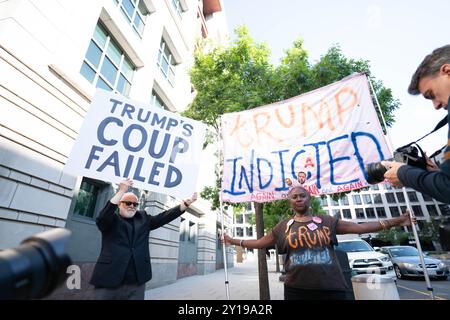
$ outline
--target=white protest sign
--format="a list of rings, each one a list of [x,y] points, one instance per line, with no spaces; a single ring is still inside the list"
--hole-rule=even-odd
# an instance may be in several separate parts
[[[135,187],[183,198],[191,196],[195,189],[199,168],[201,154],[205,133],[205,125],[199,122],[162,109],[150,106],[104,90],[98,90],[95,95],[65,167],[64,171],[74,174],[111,182],[118,183],[126,177],[133,179]]]
[[[224,167],[221,196],[223,201],[236,202],[245,202],[250,201],[265,202],[286,198],[289,189],[296,185],[302,185],[313,195],[329,194],[362,188],[368,185],[365,164],[382,160],[391,156],[373,105],[366,76],[359,74],[349,77],[333,84],[287,100],[241,112],[226,114],[221,117],[224,148]]]

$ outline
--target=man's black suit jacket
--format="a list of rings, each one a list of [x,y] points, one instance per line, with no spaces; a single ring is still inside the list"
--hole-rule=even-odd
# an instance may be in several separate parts
[[[116,213],[118,206],[108,201],[96,220],[96,223],[102,234],[102,245],[101,252],[97,260],[90,283],[96,287],[115,288],[121,285],[130,260],[134,259],[138,284],[139,285],[143,284],[152,278],[151,262],[149,251],[149,232],[162,226],[177,218],[183,213],[178,206],[174,207],[155,216],[147,215],[145,211],[137,211],[133,218],[134,230],[135,230],[133,239],[131,239],[132,235],[132,226]]]

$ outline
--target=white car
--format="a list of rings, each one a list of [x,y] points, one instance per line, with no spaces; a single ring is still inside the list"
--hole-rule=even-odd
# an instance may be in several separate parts
[[[344,251],[347,253],[349,264],[352,269],[352,274],[366,274],[364,273],[387,275],[395,277],[393,270],[393,265],[388,256],[384,254],[377,252],[365,241],[361,239],[354,239],[350,240],[339,240],[339,244],[335,249]]]

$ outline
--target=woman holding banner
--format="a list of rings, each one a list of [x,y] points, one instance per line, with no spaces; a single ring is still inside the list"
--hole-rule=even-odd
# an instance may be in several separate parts
[[[237,245],[248,248],[257,249],[265,248],[277,244],[281,253],[287,253],[285,265],[286,275],[284,289],[285,300],[322,300],[333,299],[342,300],[348,298],[346,293],[349,289],[340,266],[334,247],[337,243],[336,234],[358,234],[374,232],[388,229],[394,226],[407,226],[411,224],[409,213],[405,213],[398,217],[390,219],[358,224],[346,221],[339,220],[331,216],[312,216],[310,210],[310,194],[305,188],[298,186],[291,189],[288,195],[288,201],[294,213],[292,218],[281,221],[265,236],[256,240],[240,240],[234,239],[225,234],[222,239],[226,244]]]

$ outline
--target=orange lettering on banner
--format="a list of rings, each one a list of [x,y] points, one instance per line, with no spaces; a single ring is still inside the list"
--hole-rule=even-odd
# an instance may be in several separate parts
[[[264,133],[268,136],[275,141],[279,143],[283,141],[283,140],[275,138],[270,132],[266,131],[266,128],[270,122],[270,115],[264,112],[259,112],[261,113],[254,114],[253,117],[254,124],[256,133],[257,135],[258,141],[261,145],[260,137],[260,133]],[[258,118],[260,118],[263,117],[265,121],[262,127],[259,123]]]
[[[338,116],[340,125],[343,125],[343,117],[344,113],[357,105],[358,105],[358,97],[357,93],[350,88],[346,87],[340,90],[340,91],[336,93],[335,98],[336,103],[337,107]],[[344,94],[349,95],[353,98],[352,99],[351,103],[348,103],[347,106],[343,106],[341,102],[341,95],[343,95]]]
[[[293,234],[295,238],[295,233],[292,233],[292,231],[289,231],[289,234],[287,236],[290,247],[295,249],[296,247],[297,249],[298,243],[297,239],[294,238],[294,241],[292,241],[292,236]]]
[[[278,121],[283,127],[288,128],[292,127],[295,121],[295,113],[293,109],[293,105],[289,105],[288,107],[289,109],[290,121],[287,125],[284,121],[280,115],[279,109],[275,109],[275,113],[277,117]]]
[[[236,119],[236,123],[230,134],[230,136],[236,135],[236,138],[239,143],[243,148],[247,148],[249,146],[253,143],[252,138],[246,145],[245,143],[241,141],[241,136],[239,132],[240,132],[241,128],[245,127],[245,121],[241,122],[240,117],[240,115],[237,115]]]
[[[298,237],[301,247],[305,247],[303,243],[302,238],[303,238],[306,244],[309,248],[313,248],[312,247],[308,241],[306,236],[308,232],[308,231],[307,227],[303,226],[300,226],[299,229]]]
[[[302,116],[302,121],[303,135],[305,138],[308,134],[307,129],[307,120],[315,119],[315,120],[321,130],[327,121],[328,126],[331,131],[335,130],[336,128],[334,125],[331,117],[330,108],[327,102],[321,99],[319,110],[317,114],[314,110],[313,107],[309,106],[305,103],[301,104]],[[307,118],[306,113],[308,111],[313,114],[313,118]],[[325,122],[323,119],[323,115],[325,111],[325,118]]]

